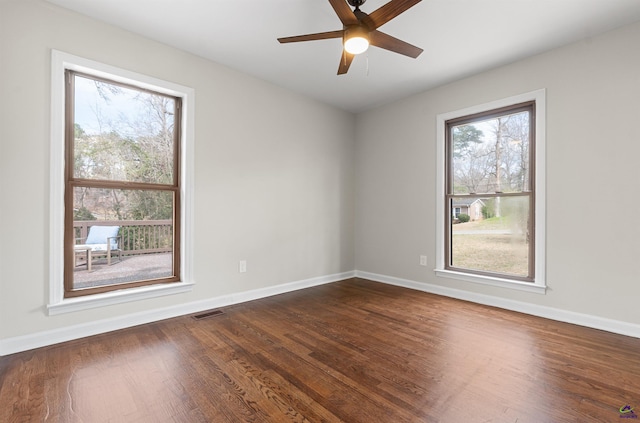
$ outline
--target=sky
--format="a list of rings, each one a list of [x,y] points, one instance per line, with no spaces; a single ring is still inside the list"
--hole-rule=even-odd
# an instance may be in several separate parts
[[[79,124],[87,134],[94,135],[103,132],[109,132],[117,127],[117,132],[123,135],[134,135],[126,133],[126,126],[115,122],[134,121],[136,116],[140,113],[138,97],[148,96],[149,94],[126,88],[109,84],[102,84],[103,87],[115,87],[119,92],[115,95],[103,88],[103,92],[107,94],[108,101],[99,94],[98,87],[94,80],[77,76],[75,82],[75,108],[74,115],[75,123]]]

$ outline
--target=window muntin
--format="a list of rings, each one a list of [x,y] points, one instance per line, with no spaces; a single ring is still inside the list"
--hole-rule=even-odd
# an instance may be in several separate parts
[[[445,122],[445,209],[445,269],[473,274],[531,282],[535,280],[535,227],[534,223],[535,197],[534,181],[535,133],[535,102],[524,103],[451,119]],[[459,222],[457,208],[460,203],[481,205],[482,213],[470,213],[471,222]]]
[[[66,75],[65,145],[66,149],[65,191],[64,268],[65,298],[158,283],[179,281],[180,271],[180,168],[180,128],[181,98],[166,95],[141,88],[67,70]],[[118,226],[118,260],[99,250],[93,252],[90,272],[86,248],[76,246],[88,241],[92,226]]]

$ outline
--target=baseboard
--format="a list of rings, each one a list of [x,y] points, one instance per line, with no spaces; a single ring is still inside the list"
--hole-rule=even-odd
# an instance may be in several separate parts
[[[355,271],[341,273],[312,278],[249,291],[241,292],[159,309],[150,310],[113,318],[79,324],[32,334],[8,338],[0,340],[0,356],[16,353],[98,334],[126,328],[174,317],[190,314],[258,299],[351,278],[355,276]]]
[[[640,325],[528,303],[436,285],[356,270],[277,285],[208,299],[160,309],[156,309],[98,321],[85,323],[37,333],[0,340],[0,356],[6,355],[125,328],[179,316],[227,306],[311,287],[339,281],[355,277],[482,304],[492,306],[554,320],[602,330],[623,335],[640,338]]]
[[[640,325],[596,316],[513,300],[482,294],[437,285],[419,282],[383,275],[355,270],[356,277],[369,280],[412,289],[458,299],[509,310],[554,320],[606,331],[631,337],[640,338]]]

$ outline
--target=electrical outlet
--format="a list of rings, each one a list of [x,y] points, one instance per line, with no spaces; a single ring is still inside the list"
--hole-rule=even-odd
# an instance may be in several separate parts
[[[427,266],[427,256],[425,255],[421,255],[420,258],[419,264],[422,266]]]
[[[247,272],[247,261],[245,260],[240,260],[239,263],[239,271],[240,273],[244,273]]]

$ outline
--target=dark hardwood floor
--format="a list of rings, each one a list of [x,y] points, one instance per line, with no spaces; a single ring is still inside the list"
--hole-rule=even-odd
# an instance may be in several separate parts
[[[383,422],[619,422],[635,412],[619,412],[622,406],[640,407],[640,340],[359,279],[353,279],[224,308],[224,314],[198,320],[185,316],[0,358],[0,422]]]

